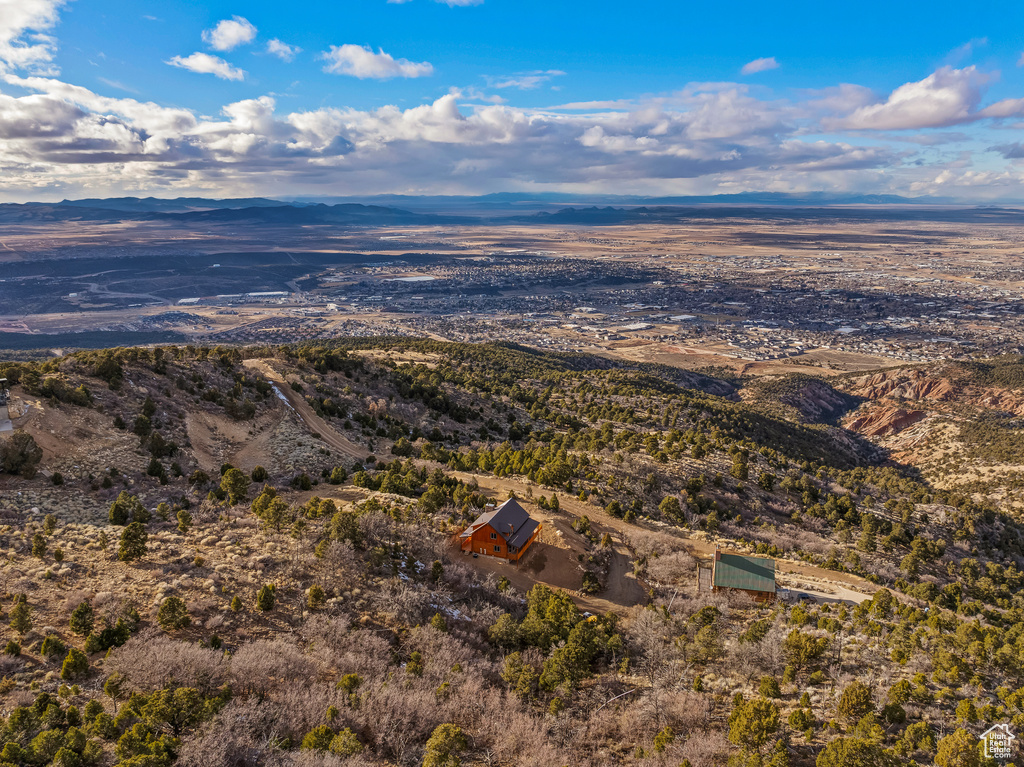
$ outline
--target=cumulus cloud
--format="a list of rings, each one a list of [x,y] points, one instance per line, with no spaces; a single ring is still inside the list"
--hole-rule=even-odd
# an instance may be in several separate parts
[[[672,108],[651,99],[626,109],[599,114],[565,115],[498,105],[467,106],[452,92],[432,103],[403,110],[391,105],[371,110],[328,108],[280,114],[272,97],[249,99],[226,105],[218,118],[200,118],[191,112],[128,99],[111,99],[50,78],[7,78],[7,82],[37,93],[25,97],[0,99],[0,138],[0,167],[11,170],[8,191],[35,182],[27,169],[48,166],[51,184],[109,183],[112,177],[180,189],[218,188],[225,193],[258,188],[271,173],[277,190],[352,184],[377,192],[407,187],[483,191],[529,185],[650,190],[674,180],[724,177],[730,174],[784,173],[817,174],[870,171],[892,164],[896,158],[884,148],[774,136],[788,130],[790,105],[757,102],[738,87],[691,88],[672,97]]]
[[[65,0],[0,0],[0,71],[7,69],[22,69],[37,73],[57,73],[52,63],[57,41],[46,33],[56,25],[59,19],[59,11]]]
[[[850,136],[823,139],[823,122],[852,119],[897,98],[882,99],[863,88],[848,85],[777,100],[738,83],[692,83],[676,92],[629,100],[566,104],[559,108],[527,109],[503,103],[480,103],[484,96],[473,89],[453,90],[432,102],[405,109],[392,105],[369,110],[338,107],[288,111],[268,96],[229,103],[213,117],[136,99],[106,97],[59,79],[0,72],[0,82],[30,95],[0,94],[0,164],[6,197],[41,187],[73,195],[75,190],[199,192],[224,195],[259,194],[292,194],[360,188],[369,193],[410,189],[465,193],[531,188],[656,193],[693,189],[864,189],[908,192],[914,183],[922,189],[971,189],[986,195],[982,180],[989,179],[1002,192],[1022,174],[973,175],[953,158],[914,143],[950,132],[875,133],[867,146]],[[953,88],[967,108],[958,113],[973,119],[1003,119],[1023,106],[1011,98],[983,108],[979,75],[973,79],[979,95]],[[1012,165],[1022,150],[1010,144],[993,148]]]
[[[512,88],[523,90],[535,89],[555,77],[564,76],[566,72],[559,70],[535,70],[502,77],[485,77],[489,87],[497,89]]]
[[[221,79],[236,81],[244,80],[247,72],[216,56],[200,52],[196,52],[186,57],[176,56],[165,62],[170,65],[198,73],[212,74]]]
[[[427,62],[412,62],[406,59],[396,59],[381,49],[375,54],[371,48],[352,44],[338,46],[330,46],[330,50],[320,55],[327,63],[323,70],[328,73],[349,75],[362,79],[418,78],[433,75],[433,66]]]
[[[965,123],[988,117],[1006,117],[1022,113],[1023,100],[1008,99],[981,110],[979,108],[986,86],[993,80],[993,76],[979,71],[974,65],[958,70],[946,65],[921,81],[907,83],[894,90],[885,101],[862,106],[844,117],[824,121],[825,127],[833,129],[874,130],[899,130],[946,127]]]
[[[250,43],[256,38],[257,28],[245,18],[233,15],[232,19],[221,20],[214,28],[202,31],[202,39],[216,51],[229,51],[241,45]]]
[[[779,68],[779,64],[774,57],[767,57],[753,60],[744,65],[741,69],[741,74],[746,75],[752,74],[774,69]]]
[[[293,61],[297,53],[301,52],[301,48],[285,43],[278,39],[274,38],[269,41],[267,45],[267,52],[278,57],[285,62],[289,62]]]

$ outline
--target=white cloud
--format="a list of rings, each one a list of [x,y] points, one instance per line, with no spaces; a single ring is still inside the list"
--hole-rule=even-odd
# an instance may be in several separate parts
[[[58,12],[65,0],[0,0],[0,71],[7,69],[24,69],[32,72],[49,74],[57,71],[52,62],[56,47],[56,40],[45,33],[57,24],[59,17]]]
[[[435,2],[442,3],[452,7],[462,6],[463,7],[483,4],[484,0],[435,0]],[[404,4],[412,0],[387,0],[388,3],[395,4]]]
[[[199,52],[195,52],[187,57],[175,56],[165,63],[194,72],[212,74],[221,79],[237,81],[244,80],[246,75],[245,71],[230,64],[217,56]]]
[[[753,60],[744,65],[741,69],[741,74],[746,75],[752,74],[774,69],[779,68],[779,64],[774,57],[767,57]]]
[[[559,70],[537,70],[533,71],[517,73],[513,75],[500,77],[486,77],[489,87],[497,89],[512,88],[523,90],[536,89],[556,76],[564,76],[566,72]]]
[[[97,77],[98,80],[108,86],[119,90],[138,95],[139,91],[118,81],[104,77]]]
[[[233,16],[233,18],[222,20],[213,28],[202,32],[202,39],[216,51],[229,51],[241,45],[250,43],[256,38],[257,28],[246,19],[239,16]]]
[[[825,119],[824,126],[831,129],[876,130],[900,130],[945,127],[969,122],[986,117],[1005,117],[1019,112],[1019,106],[1008,100],[993,105],[986,110],[978,110],[985,88],[995,77],[981,72],[973,65],[959,70],[946,65],[921,81],[907,83],[894,90],[885,101],[861,106],[845,117]]]
[[[947,55],[945,61],[949,64],[958,64],[973,55],[975,49],[987,46],[989,41],[987,37],[974,38],[951,50]]]
[[[433,74],[433,66],[427,62],[416,63],[403,59],[395,59],[381,49],[376,54],[370,48],[352,44],[346,44],[341,46],[331,46],[329,51],[323,53],[320,57],[328,61],[323,70],[328,73],[349,75],[362,79],[388,79],[396,77],[409,78],[417,78]]]
[[[822,122],[845,120],[863,110],[889,103],[858,86],[843,86],[776,100],[738,83],[691,83],[678,92],[630,100],[563,105],[562,112],[479,102],[484,96],[473,89],[455,90],[429,104],[404,109],[392,105],[366,110],[338,107],[288,112],[268,96],[229,103],[212,117],[130,98],[109,98],[54,78],[24,77],[0,72],[0,83],[30,93],[20,98],[0,93],[0,170],[5,180],[0,195],[13,199],[43,188],[54,194],[200,193],[221,195],[339,193],[356,187],[369,193],[401,191],[475,193],[515,189],[554,189],[644,194],[750,190],[796,191],[810,189],[903,192],[948,186],[980,197],[991,193],[982,181],[993,180],[992,195],[1021,187],[1021,173],[1011,165],[1024,153],[1015,146],[997,146],[1010,175],[972,175],[962,156],[900,140],[917,134],[874,134],[868,143],[850,137],[822,140]],[[971,120],[1024,114],[1024,99],[1007,99],[981,109],[980,95],[965,112]]]
[[[289,62],[293,61],[297,53],[301,52],[302,49],[297,46],[290,45],[275,38],[269,41],[267,45],[267,52],[278,57],[285,62]]]

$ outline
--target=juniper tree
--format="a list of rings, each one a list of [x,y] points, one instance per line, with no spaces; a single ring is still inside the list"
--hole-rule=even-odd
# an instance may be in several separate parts
[[[10,627],[21,634],[25,634],[32,628],[31,609],[28,604],[24,599],[20,599],[11,611],[10,616],[11,616]]]
[[[125,562],[135,561],[146,555],[147,549],[148,534],[141,522],[132,522],[123,532],[120,538],[118,553],[118,559]]]
[[[158,611],[157,620],[160,626],[166,631],[171,631],[187,627],[192,623],[184,600],[178,597],[171,596],[166,598],[162,603]]]
[[[256,600],[256,605],[259,610],[265,612],[272,610],[275,604],[275,588],[273,584],[266,584],[258,592]]]
[[[70,628],[72,632],[81,636],[87,636],[92,630],[94,623],[94,611],[91,605],[88,601],[82,601],[75,609],[72,613],[70,619]]]

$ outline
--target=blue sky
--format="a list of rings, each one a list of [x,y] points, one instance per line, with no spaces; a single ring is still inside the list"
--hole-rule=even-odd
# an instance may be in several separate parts
[[[121,0],[0,0],[0,198],[11,200],[123,194],[302,195],[556,191],[655,194],[812,190],[945,195],[978,200],[1024,198],[1021,135],[1024,119],[1024,6],[941,2],[781,3],[591,2],[519,0],[357,0],[325,2],[157,2]]]

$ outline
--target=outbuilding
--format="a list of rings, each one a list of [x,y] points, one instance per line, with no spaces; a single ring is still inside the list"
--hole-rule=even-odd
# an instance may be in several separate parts
[[[758,601],[774,601],[776,597],[776,568],[774,559],[764,558],[722,553],[720,549],[716,548],[710,579],[713,591],[729,590],[744,591]]]

